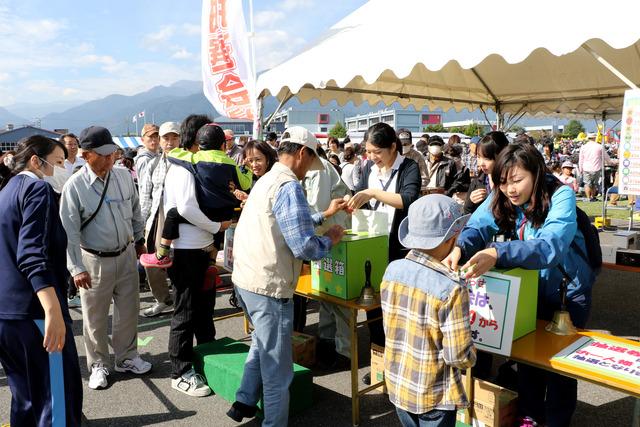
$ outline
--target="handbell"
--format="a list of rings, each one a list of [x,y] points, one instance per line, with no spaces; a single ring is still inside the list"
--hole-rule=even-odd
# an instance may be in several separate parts
[[[566,309],[566,297],[569,284],[571,280],[563,269],[561,269],[563,276],[560,288],[561,305],[560,310],[555,311],[552,320],[545,328],[545,330],[553,334],[567,336],[576,334],[577,330],[573,324],[569,313]]]
[[[569,312],[563,310],[559,310],[555,312],[553,318],[549,324],[545,328],[545,330],[551,333],[558,335],[563,335],[565,336],[577,334],[577,330],[573,324],[571,320]]]
[[[370,260],[366,260],[365,265],[365,284],[361,291],[361,293],[356,303],[362,306],[370,306],[379,303],[378,297],[375,292],[371,285],[371,264]]]

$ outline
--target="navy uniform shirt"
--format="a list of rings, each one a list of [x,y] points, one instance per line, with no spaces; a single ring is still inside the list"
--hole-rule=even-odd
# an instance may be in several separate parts
[[[58,214],[58,207],[52,187],[32,173],[26,172],[13,177],[0,194],[0,319],[44,319],[44,313],[36,292],[49,286],[54,286],[66,321],[70,321],[67,305],[66,291],[68,274],[66,267],[66,251],[67,239]]]

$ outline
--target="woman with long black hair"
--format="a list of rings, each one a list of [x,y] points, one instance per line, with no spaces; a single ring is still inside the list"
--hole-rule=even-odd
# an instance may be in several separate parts
[[[573,280],[568,284],[567,307],[574,325],[584,329],[591,309],[591,291],[595,276],[588,259],[584,237],[577,225],[576,199],[573,190],[548,173],[542,155],[531,144],[514,144],[504,149],[497,158],[490,178],[500,191],[493,191],[474,213],[458,238],[457,245],[443,262],[454,271],[462,261],[467,278],[478,277],[494,267],[505,268],[521,267],[527,269],[539,270],[538,305],[538,319],[550,320],[561,305],[560,285],[565,273]],[[551,427],[568,426],[576,406],[577,396],[577,380],[518,363],[518,378],[519,408],[521,416],[528,416]],[[504,234],[512,240],[501,242],[492,242],[496,234]]]
[[[12,395],[11,424],[17,426],[79,426],[81,421],[82,388],[78,357],[72,330],[66,295],[68,272],[66,268],[66,254],[67,238],[59,217],[58,205],[52,186],[43,179],[53,176],[55,167],[64,170],[66,150],[61,143],[42,136],[32,136],[18,142],[17,152],[10,161],[11,177],[4,181],[0,196],[0,278],[0,362],[7,376]]]

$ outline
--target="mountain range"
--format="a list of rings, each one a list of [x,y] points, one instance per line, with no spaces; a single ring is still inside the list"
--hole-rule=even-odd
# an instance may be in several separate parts
[[[89,125],[99,125],[109,128],[113,135],[125,135],[129,133],[133,135],[136,131],[136,124],[132,120],[134,115],[144,111],[147,122],[161,123],[167,121],[180,121],[188,115],[194,113],[207,114],[213,118],[220,115],[211,105],[202,92],[202,81],[177,81],[169,86],[157,86],[147,91],[132,95],[110,95],[104,98],[87,102],[78,101],[74,103],[62,102],[43,104],[16,104],[0,108],[0,129],[4,129],[5,125],[10,123],[16,126],[32,123],[34,118],[39,118],[39,126],[45,129],[67,129],[77,133]],[[367,104],[354,106],[351,102],[342,107],[333,101],[322,107],[318,101],[312,101],[302,104],[294,98],[286,103],[285,107],[300,108],[325,111],[337,108],[342,109],[347,117],[357,114],[363,114],[385,108],[382,104],[371,106]],[[472,119],[482,120],[485,116],[479,110],[471,112],[465,111],[458,113],[452,111],[443,113],[443,121],[454,121]],[[277,108],[278,102],[273,96],[264,100],[264,115],[270,114]],[[523,123],[527,125],[550,124],[554,119],[542,119],[526,118]],[[139,119],[138,128],[140,130],[143,119]],[[566,120],[557,120],[557,124],[562,124]],[[390,108],[400,108],[399,105],[391,105]]]

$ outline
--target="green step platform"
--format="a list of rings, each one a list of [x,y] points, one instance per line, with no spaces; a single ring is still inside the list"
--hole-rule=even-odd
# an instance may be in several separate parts
[[[247,344],[225,337],[212,342],[194,347],[194,367],[197,372],[205,377],[210,388],[219,396],[231,403],[235,402],[235,395],[240,386],[245,363],[249,349]],[[290,415],[297,414],[312,406],[312,398],[313,376],[310,370],[302,366],[293,364],[294,376],[290,389]],[[260,410],[258,415],[262,416],[262,400],[257,404]]]

